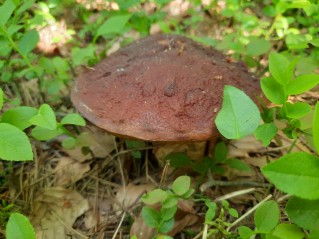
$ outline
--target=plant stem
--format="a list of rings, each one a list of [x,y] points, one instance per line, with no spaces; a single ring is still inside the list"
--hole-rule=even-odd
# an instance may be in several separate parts
[[[241,186],[258,187],[271,187],[271,184],[267,183],[263,183],[248,181],[240,181],[236,182],[230,181],[220,181],[212,179],[209,179],[209,180],[200,186],[200,191],[202,192],[206,191],[209,187],[216,186]]]

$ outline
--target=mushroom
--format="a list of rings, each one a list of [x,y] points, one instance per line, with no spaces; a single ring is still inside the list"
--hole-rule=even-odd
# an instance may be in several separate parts
[[[224,85],[232,85],[243,90],[256,101],[260,92],[259,80],[250,74],[242,63],[233,63],[220,52],[214,49],[203,46],[188,38],[176,35],[159,35],[145,37],[122,48],[79,76],[72,90],[71,98],[76,108],[92,123],[114,134],[149,141],[165,142],[170,141],[178,142],[187,141],[204,141],[216,138],[219,134],[214,122],[216,116],[222,105],[222,98]]]

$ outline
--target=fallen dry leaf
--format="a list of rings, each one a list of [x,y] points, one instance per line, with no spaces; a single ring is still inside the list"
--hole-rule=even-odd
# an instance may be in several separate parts
[[[88,229],[92,228],[96,226],[100,223],[106,223],[109,217],[109,214],[112,210],[112,200],[111,200],[107,198],[100,198],[90,197],[89,200],[90,210],[87,211],[84,218],[85,226]]]
[[[144,184],[138,185],[130,184],[125,187],[120,188],[116,194],[116,198],[117,202],[118,203],[114,204],[113,208],[120,213],[121,209],[127,209],[132,207],[139,202],[139,200],[143,194],[148,192],[154,189],[156,187],[152,184]]]
[[[90,166],[89,163],[81,163],[71,158],[67,157],[63,157],[58,159],[58,163],[55,169],[56,173],[56,181],[55,186],[60,186],[77,182],[78,180],[82,179],[83,175],[90,170]]]
[[[115,138],[113,135],[109,134],[105,131],[96,127],[92,127],[88,126],[87,127],[83,133],[82,132],[80,136],[78,136],[79,144],[77,148],[73,149],[68,149],[64,150],[69,154],[69,156],[76,160],[80,162],[83,162],[89,159],[92,159],[92,155],[88,154],[84,155],[81,149],[83,147],[89,147],[95,157],[102,158],[103,158],[109,155],[115,148]]]
[[[260,141],[256,140],[254,136],[250,135],[251,136],[248,136],[238,140],[231,140],[229,144],[228,145],[229,152],[228,153],[228,158],[249,158],[249,153],[254,152],[259,152],[264,150],[265,148]]]
[[[82,215],[85,211],[89,209],[89,205],[87,200],[83,198],[81,194],[76,191],[71,190],[60,187],[54,187],[50,188],[46,188],[43,193],[38,196],[35,200],[33,204],[33,213],[31,219],[31,221],[35,228],[36,234],[36,239],[58,239],[71,238],[66,236],[74,233],[79,234],[79,232],[76,232],[72,227],[77,218]]]

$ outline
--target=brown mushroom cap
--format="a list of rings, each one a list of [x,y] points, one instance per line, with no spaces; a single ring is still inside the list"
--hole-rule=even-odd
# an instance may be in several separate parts
[[[216,116],[222,105],[222,98],[224,85],[232,85],[243,90],[254,99],[260,94],[259,81],[252,76],[242,64],[229,62],[223,54],[211,48],[205,47],[185,37],[173,35],[153,35],[137,41],[119,50],[96,65],[93,69],[89,69],[78,78],[72,91],[71,99],[78,110],[90,121],[96,125],[114,134],[152,141],[184,141],[207,140],[218,133],[214,121]]]

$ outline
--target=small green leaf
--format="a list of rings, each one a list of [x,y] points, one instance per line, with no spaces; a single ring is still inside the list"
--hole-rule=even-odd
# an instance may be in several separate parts
[[[180,196],[186,193],[187,193],[190,188],[190,177],[188,176],[180,176],[173,182],[172,189],[174,193]]]
[[[18,13],[19,15],[23,13],[27,10],[32,7],[35,2],[35,0],[26,0],[28,1],[23,1],[23,5],[20,7],[19,8],[17,11],[17,15]]]
[[[231,216],[235,218],[238,218],[239,215],[237,210],[233,208],[229,208],[228,211],[228,212],[230,215]]]
[[[89,45],[85,48],[83,48],[73,47],[71,53],[73,64],[76,66],[83,64],[85,65],[88,64],[89,60],[95,59],[96,58],[96,54],[95,53],[97,49],[98,48],[94,45]]]
[[[170,166],[178,168],[184,167],[188,167],[192,165],[192,163],[190,159],[185,153],[179,152],[175,152],[168,154],[165,158],[165,162],[167,159],[170,163]]]
[[[300,198],[294,197],[290,199],[289,200],[286,206],[286,211],[290,220],[297,225],[302,228],[310,230],[318,230],[319,226],[319,200],[305,200]]]
[[[311,89],[317,85],[319,84],[319,74],[305,74],[307,75],[302,75],[291,81],[289,83],[287,86],[287,94],[292,95],[302,94],[303,93]]]
[[[109,34],[120,33],[130,18],[131,16],[131,14],[126,14],[122,15],[114,16],[111,17],[98,28],[97,32],[97,36],[99,36]]]
[[[177,205],[174,206],[169,208],[166,208],[162,207],[160,211],[161,220],[163,221],[167,221],[171,219],[172,218],[174,218],[174,216],[177,210]]]
[[[19,43],[18,47],[21,52],[25,55],[26,55],[33,50],[36,46],[40,38],[38,33],[37,30],[33,29],[25,33],[22,37]]]
[[[253,231],[248,227],[244,226],[240,226],[239,228],[238,226],[238,232],[240,236],[240,239],[250,239],[251,237],[251,236],[255,234],[254,231]]]
[[[142,210],[142,217],[144,221],[149,227],[156,228],[159,226],[161,220],[159,212],[151,208],[144,206]]]
[[[282,104],[286,102],[287,101],[287,97],[284,92],[283,87],[283,86],[276,81],[273,77],[266,77],[261,79],[261,87],[263,92],[267,98],[268,99],[272,102],[276,104]]]
[[[215,217],[217,208],[217,204],[214,202],[209,201],[205,201],[205,203],[208,208],[208,209],[205,215],[205,223],[209,223],[209,222],[213,221],[214,217]]]
[[[142,197],[142,201],[146,204],[155,204],[159,202],[161,202],[167,199],[168,195],[168,193],[161,189],[154,189],[146,194]]]
[[[225,162],[228,166],[234,169],[241,171],[251,172],[252,171],[250,167],[244,162],[238,159],[234,158],[230,158],[225,161]]]
[[[269,145],[271,141],[275,136],[276,135],[278,130],[274,123],[275,122],[270,122],[272,123],[265,123],[259,126],[256,130],[254,134],[256,138],[257,139],[262,141],[263,145],[265,147]]]
[[[255,224],[258,232],[267,233],[271,232],[276,226],[278,224],[280,216],[280,210],[278,204],[274,201],[271,200],[264,203],[259,207],[257,209],[255,213],[254,218]]]
[[[271,43],[264,39],[254,38],[248,43],[247,48],[247,54],[251,55],[252,56],[257,56],[262,55],[269,51],[271,47]]]
[[[195,190],[191,188],[192,189],[190,189],[184,194],[180,196],[184,199],[188,199],[187,198],[192,197],[190,196],[194,194],[193,193],[195,192]]]
[[[278,53],[274,52],[271,52],[269,56],[269,70],[271,74],[276,81],[282,85],[286,85],[290,79],[288,77],[287,79],[286,71],[290,63],[288,59],[282,55]]]
[[[78,141],[77,139],[72,137],[69,137],[65,139],[62,142],[62,146],[66,149],[74,149],[77,145]]]
[[[319,198],[319,192],[318,188],[319,182],[319,158],[313,155],[303,152],[296,152],[284,156],[275,161],[270,163],[264,167],[262,169],[263,174],[280,190],[286,193],[297,196],[301,198],[314,200]]]
[[[228,149],[225,143],[224,142],[220,142],[215,145],[214,154],[214,163],[220,163],[226,160],[228,152]]]
[[[166,233],[168,232],[173,228],[174,224],[174,217],[170,218],[172,219],[163,222],[158,229],[159,232],[162,233]]]
[[[44,128],[40,126],[36,126],[36,127],[32,129],[31,134],[35,139],[42,141],[49,140],[54,138],[58,136],[63,134],[64,133],[62,129],[61,128],[53,129],[55,130],[50,130],[46,128]]]
[[[62,118],[61,123],[62,125],[69,124],[83,126],[87,125],[86,124],[86,123],[82,116],[78,114],[74,113],[70,113],[72,114],[69,114]]]
[[[316,151],[319,153],[319,123],[319,101],[318,101],[315,106],[314,114],[313,118],[312,127],[313,139]]]
[[[4,96],[3,91],[0,87],[0,111],[2,109],[4,100],[3,94]]]
[[[34,125],[35,125],[51,130],[55,130],[57,126],[57,123],[54,111],[52,109],[48,104],[42,104],[40,108],[39,109],[38,114],[34,116],[30,119],[30,122]]]
[[[35,232],[33,227],[28,218],[23,215],[19,213],[12,213],[6,226],[6,239],[35,239]]]
[[[165,208],[170,208],[176,206],[178,203],[178,198],[174,197],[168,197],[167,199],[162,202],[162,207]]]
[[[255,103],[242,91],[232,86],[225,86],[224,91],[224,98],[222,108],[219,112],[215,120],[215,123],[220,133],[225,137],[229,139],[238,139],[253,133],[258,126],[260,122],[260,113]]]
[[[16,127],[6,123],[0,123],[0,158],[4,160],[17,161],[24,161],[33,160],[33,153],[31,145],[29,140],[26,134],[22,131]]]
[[[23,130],[27,128],[32,125],[29,121],[30,119],[38,113],[38,110],[32,107],[24,106],[20,106],[8,110],[3,113],[1,120],[1,122],[6,123],[8,123],[15,126],[20,129]]]
[[[287,103],[286,106],[287,111],[286,116],[290,118],[297,119],[302,117],[306,115],[312,110],[309,104],[308,104],[304,102],[297,102],[293,104],[289,103]]]
[[[16,6],[12,0],[6,0],[2,5],[0,8],[0,27],[3,27],[7,22],[10,18],[12,14],[16,7]]]
[[[289,224],[283,224],[284,223],[277,225],[277,226],[271,234],[281,239],[303,239],[305,236],[301,229],[296,226],[297,225]]]

